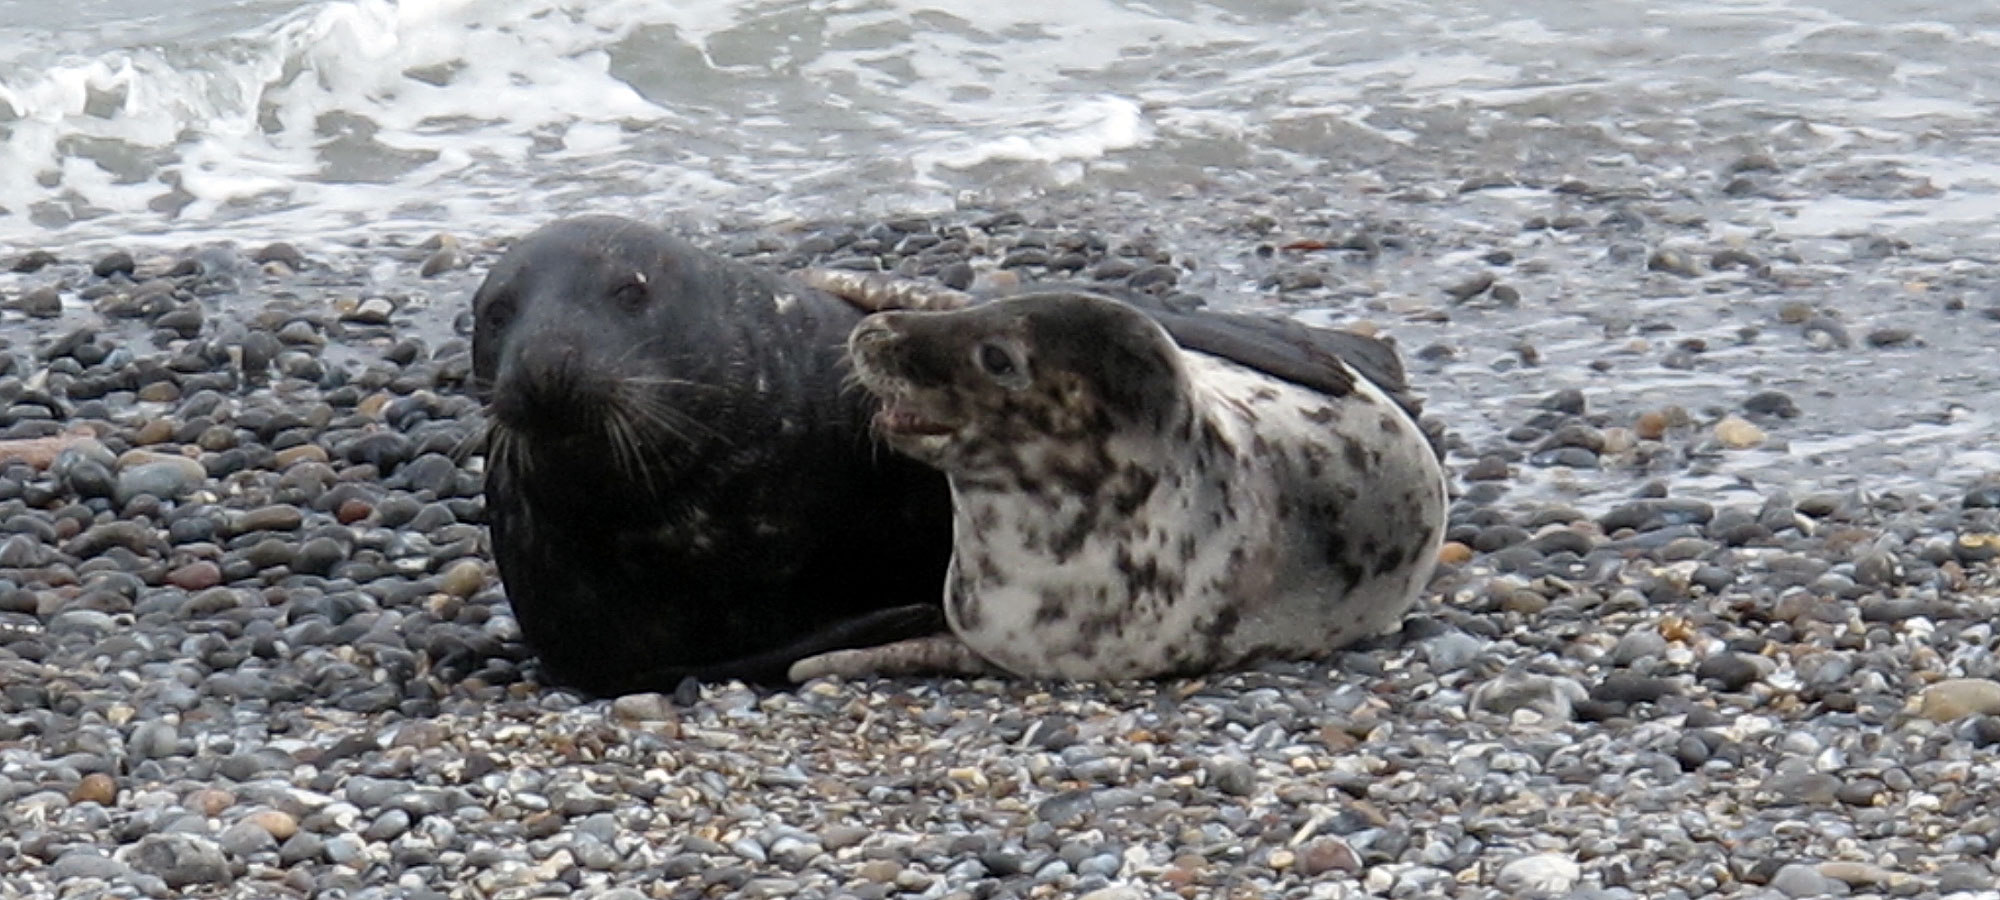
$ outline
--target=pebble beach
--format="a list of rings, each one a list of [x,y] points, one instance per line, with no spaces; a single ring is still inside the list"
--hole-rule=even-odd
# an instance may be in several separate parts
[[[1441,572],[1401,632],[1316,662],[1159,683],[1080,685],[984,680],[819,681],[779,692],[726,683],[596,701],[541,684],[484,549],[478,404],[465,393],[469,289],[509,238],[436,235],[314,258],[283,242],[162,252],[25,251],[6,261],[0,546],[0,894],[25,897],[1092,897],[1992,897],[2000,829],[2000,658],[1995,655],[2000,485],[1939,483],[1956,455],[1911,449],[1888,486],[1801,449],[1838,417],[1837,380],[1787,392],[1769,370],[1893,371],[1895,359],[1999,327],[1978,294],[1908,287],[1965,280],[1964,267],[1904,254],[1830,264],[1787,260],[1785,247],[1672,249],[1646,201],[1580,206],[1583,224],[1444,234],[1375,217],[1311,219],[1284,200],[1243,194],[1185,235],[1231,252],[1204,260],[1153,230],[1108,231],[1091,205],[707,232],[705,246],[764,266],[878,269],[974,290],[1048,282],[1184,292],[1223,271],[1267,287],[1228,306],[1315,310],[1395,339],[1449,436],[1457,500]],[[1551,305],[1538,283],[1599,268],[1621,271],[1633,295],[1672,293],[1681,309],[1578,343]],[[1879,281],[1899,287],[1879,321],[1814,300]],[[1731,386],[1684,405],[1646,381],[1678,367]],[[1949,421],[1948,383],[1906,389],[1907,404]],[[362,268],[403,270],[405,292],[369,293]],[[1476,250],[1470,275],[1425,261]],[[1549,197],[1589,196],[1588,186],[1555,184]],[[1470,184],[1432,206],[1473,203]]]
[[[2000,30],[1984,6],[1899,0],[1603,5],[1482,0],[1007,4],[487,0],[133,0],[64,6],[0,0],[0,898],[1163,900],[1170,898],[2000,898],[2000,368],[2000,155],[1991,130]],[[470,295],[508,243],[561,214],[633,215],[754,266],[873,271],[980,293],[1100,284],[1389,338],[1445,435],[1454,499],[1442,565],[1401,630],[1313,661],[1161,682],[1092,684],[957,679],[821,680],[783,690],[724,683],[597,700],[546,683],[509,610],[486,543],[480,406],[468,392]]]

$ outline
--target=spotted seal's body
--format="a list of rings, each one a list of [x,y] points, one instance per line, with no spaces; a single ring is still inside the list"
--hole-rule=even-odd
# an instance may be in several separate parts
[[[474,376],[489,401],[487,511],[499,570],[525,637],[555,679],[597,694],[673,689],[683,677],[778,680],[800,656],[934,632],[942,625],[937,591],[949,556],[949,497],[936,472],[877,448],[868,432],[873,400],[847,387],[844,343],[862,313],[837,298],[760,270],[707,254],[640,223],[607,216],[559,221],[532,234],[497,263],[475,297]]]
[[[807,658],[791,675],[998,670],[1035,678],[1134,678],[1209,671],[1259,659],[1314,657],[1393,626],[1413,603],[1432,571],[1445,524],[1446,487],[1437,456],[1400,398],[1400,368],[1374,381],[1290,331],[1250,328],[1188,337],[1185,321],[1171,339],[1159,316],[1104,297],[1068,293],[1019,296],[951,312],[892,312],[869,317],[849,340],[859,382],[885,401],[876,429],[893,448],[945,471],[955,500],[954,556],[944,593],[952,635]],[[1191,344],[1237,348],[1228,358],[1182,348]],[[1339,346],[1368,351],[1349,334]]]

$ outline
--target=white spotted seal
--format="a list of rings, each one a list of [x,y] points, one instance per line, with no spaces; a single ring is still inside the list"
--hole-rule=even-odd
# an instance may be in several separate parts
[[[950,503],[943,478],[925,466],[880,450],[868,434],[875,401],[843,386],[849,372],[843,345],[863,314],[847,302],[765,271],[711,255],[638,221],[598,216],[556,222],[529,235],[496,263],[474,297],[474,384],[488,408],[486,503],[495,559],[524,636],[552,679],[598,695],[673,690],[683,678],[781,680],[792,662],[810,654],[936,632],[943,624],[938,595],[950,553]]]
[[[1445,527],[1447,486],[1437,455],[1408,408],[1393,350],[1364,337],[1226,316],[1173,314],[1078,292],[1013,296],[950,312],[882,312],[861,322],[848,342],[858,381],[885,404],[874,423],[886,444],[947,474],[954,502],[954,558],[942,593],[951,633],[804,659],[790,669],[797,681],[820,675],[998,671],[1031,677],[1081,679],[1143,678],[1204,672],[1272,658],[1311,658],[1398,623],[1429,579]],[[1347,351],[1364,358],[1381,385],[1341,359]]]

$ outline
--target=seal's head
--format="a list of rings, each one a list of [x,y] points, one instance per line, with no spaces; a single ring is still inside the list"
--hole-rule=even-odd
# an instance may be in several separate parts
[[[1186,417],[1186,377],[1175,343],[1159,325],[1138,310],[1112,299],[1081,293],[1026,294],[951,312],[891,312],[869,316],[851,333],[849,351],[859,383],[883,402],[874,424],[885,442],[901,452],[955,474],[999,466],[1018,469],[1036,448],[1099,446],[1116,434],[1161,434]]]
[[[702,457],[717,433],[707,424],[735,414],[758,390],[740,354],[728,352],[738,338],[724,326],[711,298],[732,295],[717,284],[729,277],[700,252],[654,228],[616,217],[594,216],[558,221],[527,236],[496,264],[474,297],[473,386],[489,408],[489,449],[495,465],[534,469],[538,458],[560,457],[562,469],[614,465],[633,488],[660,487],[675,467]]]

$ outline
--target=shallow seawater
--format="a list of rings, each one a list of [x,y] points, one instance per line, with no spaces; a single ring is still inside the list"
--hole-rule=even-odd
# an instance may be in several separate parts
[[[1332,323],[1368,317],[1412,350],[1442,343],[1452,354],[1411,364],[1415,378],[1475,446],[1507,430],[1549,389],[1580,386],[1614,421],[1669,404],[1726,411],[1761,389],[1791,392],[1805,414],[1773,431],[1786,449],[1719,454],[1702,482],[1930,490],[1979,478],[2000,463],[1983,445],[1999,415],[1987,366],[2000,194],[2000,7],[1914,0],[1680,0],[1642,5],[1480,1],[1026,0],[1010,3],[473,0],[469,2],[130,0],[47,4],[0,0],[0,249],[158,247],[287,239],[318,254],[360,253],[444,230],[462,236],[516,235],[560,214],[625,212],[698,234],[918,214],[953,220],[1004,207],[1114,233],[1151,233],[1197,273],[1188,285],[1225,305],[1286,306]],[[1853,334],[1849,348],[1816,348],[1778,311],[1799,303],[1836,314]],[[1449,302],[1443,288],[1483,270],[1520,292],[1519,303]],[[1386,237],[1381,252],[1271,251],[1290,242],[1355,233]],[[1529,473],[1556,495],[1609,489],[1604,473]],[[1662,247],[1693,256],[1698,270],[1676,275],[1647,264]],[[1725,248],[1770,265],[1758,274],[1706,265]],[[1908,328],[1913,340],[1877,349],[1864,340],[1871,328]],[[1684,366],[1661,364],[1686,340],[1704,345]],[[1313,288],[1276,289],[1302,267],[1319,273]]]

